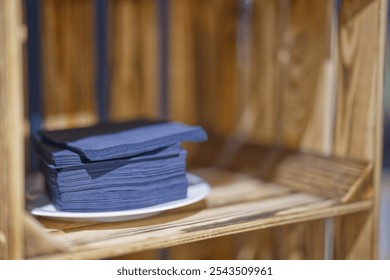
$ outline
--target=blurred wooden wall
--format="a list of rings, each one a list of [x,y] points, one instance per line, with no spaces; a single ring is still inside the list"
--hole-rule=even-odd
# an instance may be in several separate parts
[[[96,67],[95,60],[96,50],[95,46],[94,9],[93,0],[66,0],[62,1],[50,0],[41,0],[42,73],[43,105],[44,126],[48,128],[70,127],[90,124],[98,121],[95,94],[95,73]]]
[[[110,81],[109,99],[110,117],[115,120],[126,119],[139,116],[157,116],[159,111],[158,63],[157,5],[155,0],[114,0],[108,2],[108,10],[109,14],[108,21],[108,46]]]
[[[102,31],[96,29],[96,0],[41,0],[41,7],[42,67],[43,109],[44,125],[48,128],[57,128],[88,125],[99,121],[98,106],[107,106],[109,118],[115,120],[121,120],[138,116],[156,116],[158,112],[158,54],[156,4],[155,0],[117,0],[107,1],[107,58],[108,62],[107,67],[109,85],[107,95],[108,104],[97,104],[97,58],[96,33]]]
[[[273,144],[325,152],[329,143],[322,143],[327,132],[321,124],[328,113],[318,110],[325,102],[331,102],[327,93],[331,88],[324,85],[332,79],[326,71],[330,61],[330,29],[331,1],[297,0],[260,0],[248,1],[226,0],[171,0],[169,6],[168,71],[168,106],[169,118],[192,124],[201,124],[208,132],[226,136],[233,135],[267,144]],[[48,128],[56,128],[87,125],[99,121],[96,88],[96,35],[95,0],[42,0],[42,68],[44,125]],[[107,15],[107,36],[109,85],[107,94],[109,119],[120,120],[141,116],[157,116],[159,112],[158,33],[156,0],[108,0]],[[322,246],[311,256],[308,249],[313,243],[323,244],[323,222],[321,221],[222,238],[204,242],[204,248],[227,247],[225,258],[320,258],[324,255]],[[221,254],[211,249],[195,255],[190,247],[202,244],[192,244],[172,249],[168,255],[173,258],[222,258]],[[317,229],[315,235],[310,234],[313,228]],[[288,233],[289,239],[285,240],[284,233]],[[312,240],[316,235],[320,240]]]
[[[356,101],[363,108],[368,101],[377,106],[373,100],[364,97],[369,88],[356,95],[348,92],[360,81],[369,80],[364,86],[375,82],[371,76],[354,71],[354,83],[350,85],[350,71],[344,72],[343,64],[348,69],[349,58],[348,25],[364,29],[364,16],[348,19],[348,5],[363,10],[368,6],[366,17],[376,13],[381,1],[344,0],[341,22],[344,26],[338,26],[335,0],[256,0],[250,1],[228,0],[170,0],[168,30],[168,118],[192,124],[200,124],[209,132],[227,137],[232,135],[264,144],[307,150],[327,155],[335,151],[340,155],[371,159],[377,144],[361,148],[365,143],[367,127],[375,121],[365,114],[360,116],[364,121],[351,125],[351,119],[356,113],[344,110],[346,102]],[[76,126],[93,123],[99,120],[96,97],[96,55],[95,0],[42,0],[42,44],[44,125],[49,128]],[[108,97],[109,119],[118,120],[144,115],[156,117],[159,113],[160,92],[159,77],[157,0],[113,0],[107,2],[108,66],[109,80]],[[172,248],[166,255],[173,258],[214,258],[315,259],[324,257],[325,229],[323,220],[247,233]],[[366,55],[370,57],[372,47],[367,40],[358,38]],[[348,221],[339,219],[335,231],[345,232]],[[339,75],[347,85],[339,83],[336,88],[336,65],[340,65]],[[356,142],[352,151],[347,150],[353,136]],[[194,255],[194,246],[208,248]],[[353,127],[353,135],[347,133],[346,125]],[[343,47],[347,50],[336,56],[338,49]],[[222,257],[219,248],[224,248]]]
[[[216,1],[198,0],[172,0],[170,10],[171,15],[170,58],[170,113],[172,118],[204,126],[209,132],[225,136],[238,136],[244,139],[261,143],[308,150],[329,154],[332,135],[326,123],[331,122],[332,114],[330,105],[334,96],[332,85],[332,58],[331,41],[333,1],[297,0]],[[220,258],[218,248],[233,247],[226,258],[305,259],[324,258],[324,221],[307,223],[260,231],[178,247],[173,250],[173,258],[193,258],[194,245],[216,249],[205,250],[206,254],[198,253],[197,258]]]

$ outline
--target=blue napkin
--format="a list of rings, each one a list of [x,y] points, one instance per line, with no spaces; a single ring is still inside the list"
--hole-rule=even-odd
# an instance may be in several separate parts
[[[98,163],[102,161],[92,161],[84,158],[77,153],[57,146],[53,145],[41,140],[42,141],[37,143],[37,148],[42,158],[50,167],[60,169],[68,167],[75,167],[90,163]],[[148,159],[154,159],[165,158],[163,157],[178,155],[181,150],[180,144],[174,144],[167,147],[163,147],[155,150],[138,155],[129,157],[120,158],[121,160],[130,161],[140,161]],[[106,160],[109,165],[110,160]]]
[[[86,212],[113,211],[135,209],[159,204],[187,197],[186,160],[187,152],[181,148],[181,142],[186,141],[196,142],[207,140],[207,135],[203,129],[175,122],[143,120],[137,120],[124,123],[105,123],[85,128],[70,129],[54,131],[41,131],[37,137],[37,146],[41,159],[41,168],[46,180],[46,186],[54,206],[60,211]]]
[[[141,120],[123,123],[106,124],[106,123],[86,128],[81,128],[53,131],[42,131],[41,134],[44,139],[48,141],[64,147],[79,154],[83,157],[91,161],[98,161],[133,156],[165,147],[185,141],[194,142],[198,142],[207,140],[207,135],[201,127],[195,126],[190,126],[176,122]]]
[[[106,165],[97,168],[94,163],[75,168],[53,169],[45,165],[44,170],[47,184],[53,203],[58,210],[69,211],[87,212],[125,210],[154,205],[187,197],[187,187],[185,165],[186,151],[182,150],[178,156],[173,156],[162,159],[128,162],[121,160],[115,161],[108,166]]]

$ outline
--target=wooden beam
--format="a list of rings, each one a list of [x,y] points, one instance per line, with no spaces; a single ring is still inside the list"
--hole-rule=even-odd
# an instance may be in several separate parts
[[[25,248],[25,258],[29,258],[36,257],[40,255],[59,253],[65,250],[65,246],[62,246],[56,239],[43,229],[42,225],[40,225],[38,221],[26,213],[24,216],[25,238],[24,240]]]
[[[334,145],[335,154],[348,158],[364,159],[372,162],[374,170],[370,191],[367,195],[373,198],[374,204],[373,210],[359,215],[353,215],[336,219],[335,228],[335,259],[374,259],[378,257],[378,213],[380,189],[383,117],[382,103],[383,94],[384,53],[386,30],[386,22],[387,0],[362,1],[358,0],[343,0],[341,6],[340,17],[338,55],[338,75],[337,100]]]
[[[21,1],[13,0],[0,1],[0,151],[2,158],[0,166],[0,259],[20,259],[24,257],[23,239],[24,189],[24,162],[23,107],[23,93],[22,46],[23,34]]]

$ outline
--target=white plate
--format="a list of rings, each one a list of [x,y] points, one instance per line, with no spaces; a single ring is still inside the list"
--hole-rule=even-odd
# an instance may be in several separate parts
[[[30,210],[33,215],[57,220],[77,222],[113,222],[131,220],[140,219],[159,214],[160,212],[192,204],[201,200],[207,196],[210,190],[209,185],[202,179],[192,174],[187,174],[187,178],[189,183],[187,198],[170,202],[148,207],[130,210],[106,212],[65,212],[56,210],[54,206],[50,203],[42,206],[37,207],[31,206],[34,202],[30,200]],[[43,191],[40,195],[45,195]]]

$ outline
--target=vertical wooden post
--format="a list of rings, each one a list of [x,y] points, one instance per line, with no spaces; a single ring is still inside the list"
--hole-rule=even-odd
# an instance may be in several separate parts
[[[378,255],[378,215],[380,184],[383,118],[383,86],[384,54],[386,26],[387,0],[360,1],[356,0],[344,0],[341,7],[339,29],[338,74],[337,102],[335,127],[334,150],[336,154],[343,157],[370,160],[375,168],[369,192],[374,202],[374,208],[368,212],[355,214],[344,217],[337,218],[335,225],[335,259],[375,259]]]
[[[19,0],[2,0],[0,3],[0,153],[2,157],[0,164],[0,259],[19,259],[23,258],[23,221],[24,207],[23,203],[24,183],[24,159],[23,136],[23,97],[22,92],[23,88],[22,57],[22,41],[23,37],[21,3]]]

